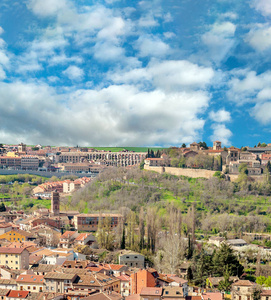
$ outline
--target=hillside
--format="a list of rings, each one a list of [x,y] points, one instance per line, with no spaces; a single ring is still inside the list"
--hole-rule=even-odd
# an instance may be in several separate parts
[[[70,207],[77,207],[81,212],[115,211],[122,209],[131,210],[138,214],[141,207],[145,210],[149,207],[154,207],[159,216],[164,220],[167,216],[167,212],[172,205],[176,208],[180,210],[183,215],[184,220],[188,215],[193,205],[195,206],[196,218],[196,227],[198,231],[207,233],[212,230],[217,232],[227,230],[237,232],[241,230],[246,231],[270,231],[271,210],[270,205],[271,200],[270,193],[270,182],[258,183],[249,182],[247,178],[240,178],[240,182],[234,183],[215,177],[208,179],[194,179],[163,174],[158,174],[153,172],[143,171],[136,168],[128,169],[119,168],[106,171],[103,173],[84,189],[78,191],[69,202]]]

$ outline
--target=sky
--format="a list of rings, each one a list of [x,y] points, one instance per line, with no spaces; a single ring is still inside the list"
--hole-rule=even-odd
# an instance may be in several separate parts
[[[271,0],[149,0],[145,1],[123,0],[19,0],[0,0],[0,142],[12,144],[23,142],[28,144],[84,146],[177,146],[203,140],[211,147],[213,141],[220,140],[223,146],[253,146],[259,142],[270,143],[271,101]]]

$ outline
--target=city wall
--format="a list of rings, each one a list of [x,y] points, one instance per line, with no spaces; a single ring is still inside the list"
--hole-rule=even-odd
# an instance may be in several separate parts
[[[166,173],[173,175],[180,176],[185,176],[193,178],[208,178],[206,179],[213,177],[215,171],[208,170],[202,169],[198,169],[180,168],[168,167],[152,166],[148,166],[144,165],[144,169],[146,170],[153,171],[157,172],[161,174]],[[256,181],[262,181],[264,180],[264,176],[260,175],[252,175],[251,178]],[[230,181],[236,181],[239,175],[235,174],[227,174],[228,178],[229,177]]]
[[[214,176],[215,171],[213,171],[202,169],[198,169],[182,168],[166,167],[162,167],[146,166],[145,164],[144,168],[145,170],[154,171],[155,171],[161,174],[163,173],[167,173],[172,175],[181,176],[185,176],[193,178],[200,178],[198,177],[206,178],[210,178]]]

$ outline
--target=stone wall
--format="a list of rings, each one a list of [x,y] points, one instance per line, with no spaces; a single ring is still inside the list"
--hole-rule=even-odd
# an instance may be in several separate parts
[[[144,168],[146,170],[155,171],[161,174],[165,172],[166,173],[173,175],[180,176],[185,176],[193,178],[210,178],[214,176],[215,171],[213,171],[202,169],[196,169],[184,168],[164,167],[150,167],[145,165]]]
[[[160,173],[160,174],[165,173],[178,176],[185,176],[193,178],[208,178],[206,179],[213,177],[215,171],[208,170],[202,169],[196,169],[182,168],[166,167],[162,167],[148,166],[144,165],[144,169],[146,170],[153,171]],[[256,175],[254,176],[249,176],[255,181],[262,181],[264,180],[264,176],[260,175]],[[230,181],[236,181],[238,177],[238,174],[227,174],[228,178],[229,177]]]

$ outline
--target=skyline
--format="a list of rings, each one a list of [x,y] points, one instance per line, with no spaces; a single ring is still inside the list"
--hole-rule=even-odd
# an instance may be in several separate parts
[[[210,146],[214,140],[220,140],[224,146],[253,146],[259,142],[269,143],[271,116],[271,23],[271,0],[243,1],[223,0],[207,1],[171,0],[134,1],[106,0],[102,1],[38,0],[12,1],[0,0],[0,143],[14,143],[43,144],[93,146],[179,146],[197,141],[204,141]]]

